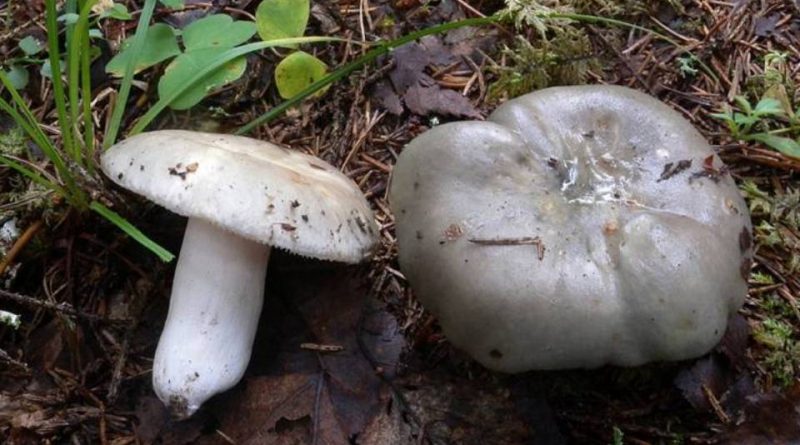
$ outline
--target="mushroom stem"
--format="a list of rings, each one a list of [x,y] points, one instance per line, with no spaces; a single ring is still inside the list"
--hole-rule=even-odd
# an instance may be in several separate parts
[[[242,377],[249,361],[263,302],[263,297],[270,246],[251,241],[219,228],[201,219],[189,218],[174,278],[168,315],[156,352],[153,367],[153,385],[156,393],[175,417],[183,418],[191,415],[209,398],[234,386]]]

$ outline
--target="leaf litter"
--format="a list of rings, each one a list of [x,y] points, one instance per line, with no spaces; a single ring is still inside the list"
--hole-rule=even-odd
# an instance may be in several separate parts
[[[481,114],[475,105],[457,90],[443,87],[435,78],[435,74],[456,70],[472,70],[467,60],[482,60],[482,50],[490,46],[497,40],[494,33],[482,34],[475,30],[467,28],[459,33],[460,38],[450,42],[447,37],[428,36],[394,50],[391,55],[393,67],[388,74],[388,80],[382,80],[376,83],[371,94],[378,104],[394,115],[400,115],[405,108],[412,113],[421,116],[435,115],[477,119],[481,118]]]
[[[151,396],[143,398],[136,412],[139,422],[136,429],[138,437],[143,443],[196,444],[207,445],[231,441],[238,444],[306,444],[329,445],[350,443],[368,445],[418,443],[450,444],[518,444],[543,433],[537,425],[531,426],[523,413],[524,404],[508,388],[464,378],[455,378],[443,369],[432,369],[409,348],[395,317],[375,297],[363,269],[320,262],[309,262],[280,253],[275,256],[270,275],[282,277],[269,282],[262,320],[247,376],[236,388],[213,399],[193,418],[180,422],[172,422],[158,400]],[[324,345],[329,347],[315,348],[308,345]]]

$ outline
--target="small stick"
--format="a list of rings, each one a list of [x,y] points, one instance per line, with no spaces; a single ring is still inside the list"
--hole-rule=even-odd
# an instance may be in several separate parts
[[[128,323],[129,319],[109,319],[97,315],[85,313],[72,308],[68,303],[61,303],[57,304],[40,300],[27,296],[7,291],[0,289],[0,297],[5,298],[14,302],[31,307],[43,308],[50,310],[69,316],[85,319],[91,321],[98,321],[114,323]]]
[[[535,245],[537,248],[538,259],[541,261],[544,257],[545,249],[544,242],[537,236],[535,237],[505,238],[487,239],[479,239],[471,238],[467,241],[480,245],[489,246],[505,246],[528,245]]]
[[[310,350],[320,352],[337,352],[341,351],[345,349],[342,345],[331,345],[311,343],[302,343],[299,348],[306,350]]]
[[[16,241],[5,257],[0,263],[0,277],[33,237],[41,228],[43,224],[42,220],[37,220],[24,231],[24,232]]]
[[[710,389],[706,385],[702,385],[701,387],[709,403],[712,407],[715,413],[720,421],[725,424],[729,424],[731,421],[730,417],[725,412],[721,406],[720,402]]]

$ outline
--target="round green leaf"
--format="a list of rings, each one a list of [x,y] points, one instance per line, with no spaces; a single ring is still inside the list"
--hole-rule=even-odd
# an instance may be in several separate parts
[[[174,59],[166,68],[164,74],[159,81],[158,92],[160,97],[168,96],[183,86],[196,72],[200,71],[227,50],[226,48],[205,48],[184,53]],[[169,105],[172,109],[181,110],[190,108],[201,101],[206,95],[214,89],[238,79],[244,72],[246,68],[246,61],[245,57],[240,57],[212,72],[188,88]]]
[[[326,64],[314,56],[302,51],[296,51],[285,58],[278,64],[275,70],[275,80],[278,91],[281,97],[285,99],[290,99],[305,89],[325,76],[327,72],[327,68]],[[317,92],[316,95],[320,95],[324,93],[327,87]]]
[[[132,16],[129,12],[126,5],[118,3],[114,3],[112,6],[108,8],[101,12],[100,18],[110,18],[118,20],[124,21],[132,19]]]
[[[159,1],[167,7],[174,10],[179,10],[184,8],[184,0],[161,0]]]
[[[27,70],[23,67],[16,65],[11,65],[6,73],[13,87],[18,90],[21,90],[27,86],[29,79],[29,74]]]
[[[42,50],[43,46],[41,43],[32,36],[27,36],[19,41],[18,45],[21,50],[28,56],[34,55],[38,53]]]
[[[42,76],[48,79],[52,79],[53,74],[51,65],[49,59],[44,61],[39,71]],[[60,64],[59,64],[62,74],[63,74],[66,65],[64,60],[60,60]]]
[[[148,28],[145,38],[141,53],[137,56],[134,72],[136,73],[176,55],[180,53],[174,29],[167,24],[157,23]],[[106,66],[106,72],[118,77],[123,77],[129,58],[134,57],[131,50],[131,45],[133,36],[123,42],[121,51],[114,57],[109,62]]]
[[[223,14],[214,14],[198,20],[184,28],[182,36],[184,45],[187,52],[193,50],[209,48],[231,48],[247,41],[256,33],[255,23],[248,21],[234,21],[230,16]]]
[[[310,11],[310,4],[309,0],[264,0],[259,5],[256,11],[256,25],[260,36],[264,41],[292,37],[299,37],[304,34]]]

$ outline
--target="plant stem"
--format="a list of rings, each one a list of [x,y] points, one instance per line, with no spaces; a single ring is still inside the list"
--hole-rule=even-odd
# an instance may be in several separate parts
[[[77,157],[74,144],[72,126],[67,112],[65,92],[61,75],[61,65],[59,55],[58,27],[57,20],[56,0],[46,0],[46,23],[48,42],[48,47],[49,57],[52,75],[53,92],[64,149],[69,156],[74,159]]]
[[[118,135],[123,115],[127,105],[127,100],[130,93],[135,68],[138,57],[143,48],[148,27],[156,4],[156,0],[146,0],[139,19],[135,33],[131,49],[133,56],[128,61],[120,87],[119,93],[115,101],[111,119],[103,141],[103,147],[107,148],[114,144]]]
[[[142,245],[158,256],[163,262],[171,262],[176,256],[149,238],[143,233],[124,218],[104,205],[94,200],[88,207],[115,225]]]

